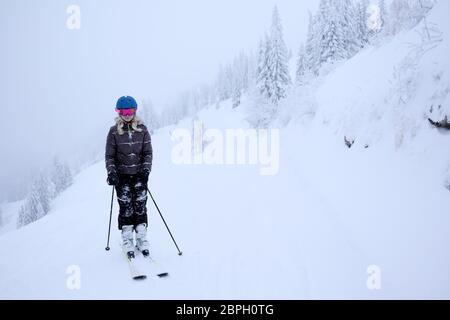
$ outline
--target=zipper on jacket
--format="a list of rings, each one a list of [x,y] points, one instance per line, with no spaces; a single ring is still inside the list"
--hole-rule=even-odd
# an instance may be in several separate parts
[[[128,126],[128,130],[129,140],[132,140],[132,135],[129,123]]]

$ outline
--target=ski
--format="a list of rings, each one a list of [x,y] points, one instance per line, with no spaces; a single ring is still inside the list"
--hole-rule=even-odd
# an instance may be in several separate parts
[[[131,276],[133,280],[144,280],[148,277],[145,274],[139,271],[134,262],[135,257],[130,257],[124,250],[124,255],[126,260],[127,260],[130,271]]]
[[[138,249],[137,247],[136,250],[141,253],[144,259],[149,261],[150,263],[150,264],[155,271],[154,270],[155,275],[161,278],[169,276],[169,273],[165,271],[164,270],[160,264],[153,258],[151,256],[148,252],[148,250],[146,254]]]
[[[164,270],[158,262],[149,255],[143,258],[149,260],[151,264],[154,268],[156,271],[156,275],[161,278],[169,276],[169,273],[165,271]]]

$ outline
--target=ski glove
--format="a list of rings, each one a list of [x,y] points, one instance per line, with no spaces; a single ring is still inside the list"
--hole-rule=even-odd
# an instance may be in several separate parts
[[[147,170],[142,170],[139,174],[139,176],[143,183],[146,184],[148,183],[149,173],[149,171]]]
[[[114,172],[110,172],[108,175],[107,181],[108,185],[116,186],[119,182],[119,178],[117,174]]]

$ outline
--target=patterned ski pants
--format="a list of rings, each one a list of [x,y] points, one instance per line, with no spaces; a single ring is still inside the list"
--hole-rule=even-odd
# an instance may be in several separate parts
[[[137,175],[120,175],[119,183],[116,187],[117,197],[120,209],[119,208],[118,225],[120,231],[124,225],[132,225],[135,227],[143,222],[148,225],[147,210],[146,206],[147,198],[147,185],[140,181]]]

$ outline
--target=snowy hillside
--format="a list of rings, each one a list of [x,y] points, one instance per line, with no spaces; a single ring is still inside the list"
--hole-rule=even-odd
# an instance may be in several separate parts
[[[260,174],[261,165],[177,165],[172,161],[173,131],[182,128],[192,131],[193,119],[185,119],[176,125],[158,130],[153,136],[154,162],[149,186],[184,254],[179,257],[152,203],[148,200],[151,253],[171,273],[167,279],[152,277],[142,282],[132,281],[118,244],[120,240],[116,225],[117,203],[114,199],[114,214],[110,252],[105,251],[111,194],[111,188],[107,186],[103,160],[75,176],[75,182],[53,202],[50,214],[26,227],[0,235],[0,264],[0,298],[113,299],[271,299],[356,298],[362,299],[423,298],[450,298],[450,252],[448,248],[450,237],[450,192],[446,185],[450,179],[450,155],[449,134],[431,126],[427,118],[439,120],[450,111],[450,49],[450,24],[445,16],[450,10],[449,1],[440,1],[428,16],[428,23],[438,26],[443,34],[433,34],[433,42],[422,43],[418,35],[423,25],[397,36],[384,45],[364,50],[313,84],[296,92],[285,104],[278,122],[287,125],[280,130],[279,174],[266,176]],[[230,101],[201,110],[196,118],[207,129],[247,128],[247,100],[243,99],[240,107],[233,109]],[[78,266],[81,273],[80,290],[69,290],[66,284],[69,266]],[[379,267],[382,282],[380,290],[370,290],[367,285],[371,265]],[[344,136],[356,142],[350,150],[344,145]],[[146,271],[145,260],[139,266]]]

